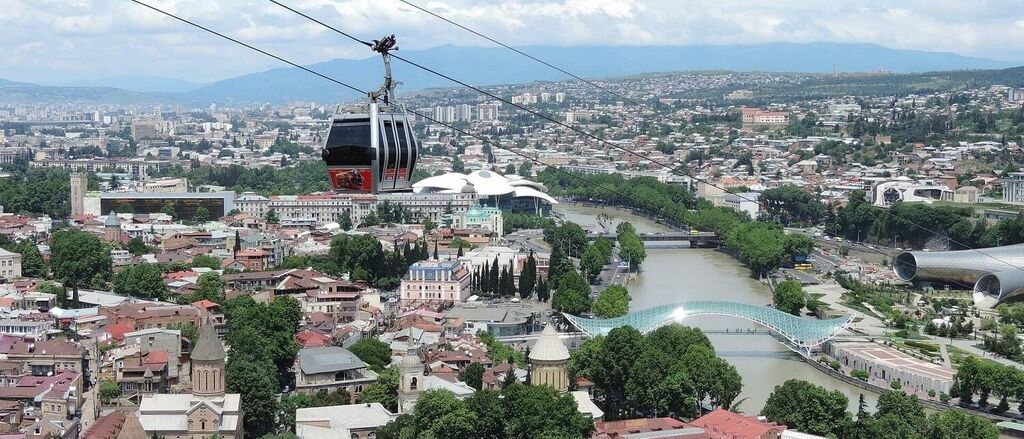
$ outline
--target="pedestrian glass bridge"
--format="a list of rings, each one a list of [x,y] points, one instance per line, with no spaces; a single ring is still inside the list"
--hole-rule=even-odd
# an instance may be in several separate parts
[[[563,314],[577,328],[590,336],[605,335],[614,328],[630,325],[645,334],[665,325],[679,322],[687,317],[706,316],[726,316],[744,319],[763,326],[789,343],[791,347],[806,351],[823,343],[836,336],[851,324],[853,316],[822,320],[795,316],[770,307],[723,301],[693,301],[659,306],[630,313],[620,317],[608,319],[590,319],[572,315]]]

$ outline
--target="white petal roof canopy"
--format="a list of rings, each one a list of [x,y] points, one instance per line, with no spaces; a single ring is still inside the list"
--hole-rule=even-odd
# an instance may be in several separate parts
[[[551,204],[557,204],[556,200],[547,194],[547,189],[543,184],[529,180],[519,176],[506,177],[490,170],[480,170],[467,174],[452,172],[430,177],[413,184],[413,188],[416,193],[454,193],[465,192],[469,187],[482,197],[507,196],[515,198],[522,197],[538,198]]]

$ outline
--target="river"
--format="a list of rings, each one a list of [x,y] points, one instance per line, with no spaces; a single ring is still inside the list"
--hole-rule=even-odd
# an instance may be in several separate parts
[[[748,269],[730,256],[713,249],[655,249],[647,248],[647,257],[638,276],[626,286],[632,297],[631,312],[658,305],[697,300],[724,300],[763,305],[771,302],[771,293],[767,286],[750,277]],[[850,410],[856,412],[859,395],[863,393],[870,409],[874,409],[877,395],[829,376],[808,365],[798,356],[773,338],[765,334],[743,335],[708,334],[718,353],[736,367],[743,379],[743,391],[737,400],[748,398],[740,404],[739,409],[749,414],[759,413],[773,389],[788,379],[800,379],[843,392],[850,400]],[[639,232],[657,232],[670,230],[650,220],[616,209],[602,209],[562,204],[554,209],[567,220],[575,222],[587,229],[598,229],[596,215],[602,211],[610,215],[615,223],[624,219],[630,221]],[[746,329],[755,327],[753,323],[738,318],[724,317],[695,317],[682,323],[707,330]],[[614,232],[614,223],[609,229]]]

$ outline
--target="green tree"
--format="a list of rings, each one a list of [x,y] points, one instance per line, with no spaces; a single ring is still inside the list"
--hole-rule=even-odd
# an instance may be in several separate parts
[[[18,253],[22,256],[21,266],[22,268],[22,275],[26,277],[39,278],[45,278],[48,273],[48,267],[33,239],[23,239],[13,246],[13,252]]]
[[[212,270],[221,270],[221,261],[218,257],[211,255],[196,255],[192,260],[191,264],[193,268],[197,267],[201,267],[208,268]]]
[[[36,291],[47,294],[52,294],[56,296],[57,307],[64,309],[70,309],[70,304],[68,299],[67,290],[65,287],[58,285],[52,282],[47,281],[36,286]]]
[[[226,284],[218,273],[210,271],[201,275],[197,281],[197,289],[189,301],[194,302],[204,300],[208,300],[220,304],[225,303],[225,295]]]
[[[167,328],[172,330],[176,330],[180,331],[181,336],[187,339],[193,343],[198,340],[199,332],[199,327],[193,322],[188,322],[184,323],[172,323],[168,324]]]
[[[475,362],[466,366],[464,370],[460,374],[459,379],[478,391],[482,390],[482,378],[486,368],[480,363]]]
[[[142,263],[134,265],[127,266],[115,275],[113,283],[113,292],[120,295],[141,298],[163,300],[168,295],[168,289],[162,277],[163,273],[157,265],[146,263]]]
[[[499,392],[491,390],[478,390],[472,396],[466,399],[466,404],[470,410],[474,412],[477,418],[476,429],[477,438],[482,439],[502,439],[506,438],[505,431],[506,424],[509,417],[505,410],[505,406],[502,395]]]
[[[140,256],[148,252],[149,252],[149,248],[141,238],[135,237],[130,240],[128,246],[127,251],[134,256]]]
[[[593,379],[596,385],[601,388],[605,396],[605,405],[604,410],[607,417],[612,420],[620,418],[620,411],[626,403],[626,384],[628,377],[632,375],[634,366],[643,349],[643,336],[634,327],[626,326],[612,329],[604,341],[604,352],[593,371],[594,375]]]
[[[391,350],[388,344],[371,337],[363,337],[348,349],[373,370],[379,373],[383,371],[391,362]]]
[[[631,298],[626,288],[619,285],[611,285],[601,292],[593,306],[593,313],[600,318],[609,318],[618,317],[627,314],[629,310],[629,304]]]
[[[207,208],[203,206],[199,206],[196,210],[193,216],[192,220],[198,223],[204,223],[210,220],[210,213]]]
[[[601,250],[594,245],[590,245],[584,252],[580,262],[580,269],[588,280],[592,282],[595,280],[602,270],[606,262]]]
[[[518,289],[520,297],[524,299],[530,297],[536,286],[537,278],[537,264],[532,249],[527,258],[522,271],[520,274]]]
[[[716,356],[713,350],[701,345],[694,345],[687,349],[682,359],[683,366],[689,375],[694,391],[696,401],[702,402],[706,400],[713,407],[729,407],[742,390],[742,378],[734,367],[725,360]]]
[[[932,439],[995,439],[999,437],[998,428],[990,421],[979,416],[968,415],[961,411],[953,409],[941,411],[934,413],[928,417],[928,426],[925,436]]]
[[[264,220],[268,223],[271,224],[277,224],[279,221],[278,215],[277,215],[275,210],[274,209],[270,209],[266,212]]]
[[[174,205],[169,203],[162,207],[160,212],[171,217],[173,219],[178,219],[177,213]]]
[[[100,399],[103,403],[108,404],[113,400],[121,396],[121,390],[118,384],[111,380],[105,379],[100,382],[98,391]]]
[[[532,174],[532,161],[523,161],[519,166],[517,174],[524,177],[529,178]]]
[[[577,315],[589,311],[591,307],[591,291],[589,285],[577,271],[573,270],[562,276],[559,285],[552,298],[552,308],[560,312]]]
[[[312,400],[309,395],[295,393],[287,396],[282,396],[279,404],[278,421],[278,428],[284,432],[282,434],[295,432],[295,422],[296,410],[300,408],[305,408],[312,407]],[[266,438],[266,436],[260,439]]]
[[[253,437],[258,437],[274,431],[274,420],[278,410],[277,400],[275,396],[277,392],[277,380],[275,374],[276,369],[273,364],[268,361],[250,361],[246,359],[236,359],[233,352],[232,356],[228,362],[225,374],[227,392],[232,393],[237,393],[241,395],[242,409],[245,413],[244,426],[245,432]]]
[[[505,412],[509,414],[505,437],[514,438],[552,438],[556,437],[569,438],[586,438],[591,436],[594,426],[592,420],[579,412],[575,401],[570,395],[560,394],[551,386],[533,386],[516,383],[502,389],[505,405]]]
[[[72,301],[76,307],[79,303],[79,288],[92,286],[94,279],[106,279],[110,277],[112,263],[109,252],[96,236],[85,232],[74,230],[61,230],[54,233],[51,246],[51,268],[55,277],[63,282],[65,286],[70,286],[73,292]]]
[[[382,372],[374,383],[367,387],[357,395],[357,401],[361,403],[379,403],[393,412],[398,411],[398,398],[399,376],[398,371],[396,367],[390,367]]]
[[[773,294],[773,306],[781,311],[794,315],[799,315],[806,304],[805,297],[800,283],[793,280],[786,280],[776,285]]]
[[[820,435],[837,434],[844,431],[851,422],[851,416],[846,410],[849,403],[847,397],[837,390],[829,391],[822,387],[802,380],[791,379],[775,387],[761,412],[768,420],[782,424],[805,433]]]
[[[339,225],[342,231],[348,231],[352,229],[353,225],[351,214],[349,210],[345,210],[339,217]]]

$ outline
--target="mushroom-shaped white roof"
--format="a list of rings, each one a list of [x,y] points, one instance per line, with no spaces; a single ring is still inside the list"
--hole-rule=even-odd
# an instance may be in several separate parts
[[[558,204],[558,202],[552,197],[547,194],[540,191],[529,186],[519,186],[514,188],[513,197],[532,197],[539,198],[546,201],[551,204]]]
[[[505,195],[513,192],[514,188],[509,183],[506,178],[496,173],[486,170],[480,170],[472,172],[465,177],[475,187],[478,194],[485,196]]]
[[[467,182],[467,176],[461,173],[452,172],[430,177],[413,184],[413,189],[425,189],[430,188],[432,192],[441,192],[446,190],[455,192],[459,192]]]
[[[567,360],[571,357],[567,348],[560,338],[552,325],[547,325],[530,352],[529,360],[554,362]]]
[[[515,176],[517,178],[509,178],[509,184],[514,187],[531,187],[539,191],[547,192],[546,186],[541,183],[532,181],[521,177]]]

